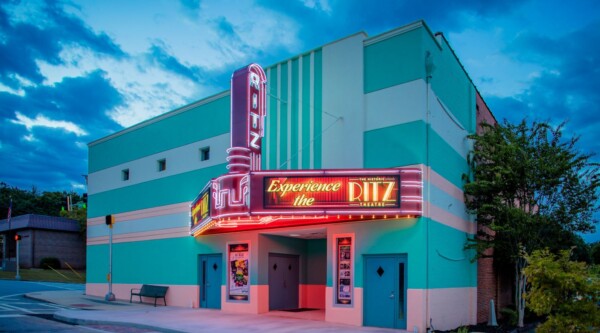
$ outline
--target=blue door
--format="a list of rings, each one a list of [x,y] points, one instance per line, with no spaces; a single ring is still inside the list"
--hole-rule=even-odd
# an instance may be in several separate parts
[[[364,326],[371,326],[402,329],[406,329],[406,302],[407,274],[406,264],[407,260],[405,255],[364,255]]]
[[[269,258],[268,274],[269,290],[269,310],[282,310],[297,309],[299,306],[299,257],[296,255],[290,255],[269,253]]]
[[[200,298],[200,307],[204,308],[221,309],[221,290],[222,268],[222,254],[211,254],[209,255],[199,255],[199,266]]]

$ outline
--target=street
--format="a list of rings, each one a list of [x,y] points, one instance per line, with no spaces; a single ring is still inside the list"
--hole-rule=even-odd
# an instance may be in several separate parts
[[[72,325],[54,320],[53,314],[60,309],[68,309],[68,307],[39,301],[23,297],[27,293],[41,291],[68,290],[84,290],[84,284],[70,284],[64,283],[0,280],[0,332],[62,332],[66,333],[77,332],[110,332],[135,333],[150,332],[149,330],[113,325]]]

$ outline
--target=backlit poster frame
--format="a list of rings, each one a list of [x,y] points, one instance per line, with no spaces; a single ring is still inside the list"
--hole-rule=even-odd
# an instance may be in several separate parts
[[[335,304],[339,306],[353,306],[353,295],[354,273],[354,234],[344,234],[334,236],[335,268]]]
[[[227,277],[228,281],[228,299],[234,301],[248,301],[250,294],[250,281],[249,277],[250,267],[250,246],[248,242],[227,243],[228,261],[228,273]]]

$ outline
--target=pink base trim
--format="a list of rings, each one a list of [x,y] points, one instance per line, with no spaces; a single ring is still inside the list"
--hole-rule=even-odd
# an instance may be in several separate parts
[[[429,314],[436,329],[445,330],[455,329],[460,326],[467,325],[476,324],[477,300],[476,296],[478,288],[472,287],[470,288],[442,288],[429,290]],[[408,307],[407,320],[407,329],[411,330],[416,326],[420,332],[426,332],[428,321],[426,311],[427,294],[425,289],[407,289],[407,296]]]
[[[325,309],[325,285],[311,285],[301,284],[299,289],[300,295],[299,300],[300,302],[299,306],[302,308]]]
[[[350,325],[359,326],[363,326],[363,289],[355,287],[353,293],[354,298],[353,300],[354,304],[351,306],[342,306],[334,305],[333,302],[334,296],[332,287],[326,287],[325,297],[326,307],[325,320],[328,322],[340,323]]]
[[[168,285],[169,287],[166,296],[166,301],[168,306],[175,306],[193,308],[197,308],[199,299],[199,287],[196,285]],[[117,300],[129,301],[130,297],[130,292],[132,288],[140,288],[142,284],[112,284],[112,291]],[[86,283],[86,295],[105,297],[108,291],[108,283]],[[142,301],[147,302],[153,301],[153,299],[147,298]],[[139,298],[134,297],[132,301],[139,301]],[[157,304],[161,304],[163,300],[158,300]]]
[[[250,296],[248,301],[235,301],[227,299],[227,291],[226,286],[222,286],[221,291],[221,309],[226,312],[237,313],[245,313],[256,314],[268,312],[268,285],[250,285]]]

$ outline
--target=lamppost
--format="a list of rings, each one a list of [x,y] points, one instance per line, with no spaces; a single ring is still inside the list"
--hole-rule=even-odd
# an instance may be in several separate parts
[[[105,296],[105,300],[108,301],[113,301],[115,300],[115,296],[112,291],[112,240],[113,230],[112,230],[114,222],[114,216],[112,215],[106,215],[106,221],[105,221],[109,228],[109,271],[107,276],[108,284],[109,287],[108,292]]]
[[[19,280],[21,279],[20,274],[20,261],[19,254],[21,235],[17,234],[15,234],[16,248],[16,273],[15,280]]]

